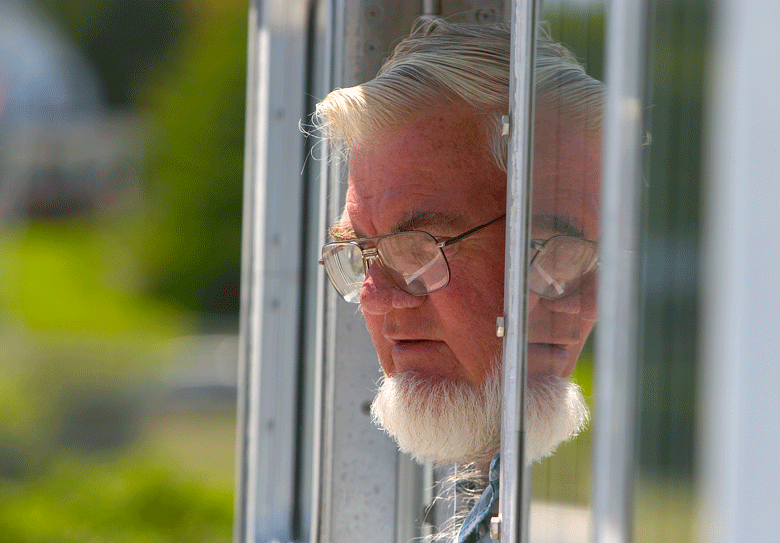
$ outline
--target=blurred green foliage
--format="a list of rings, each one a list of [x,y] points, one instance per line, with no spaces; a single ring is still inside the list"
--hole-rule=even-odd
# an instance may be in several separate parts
[[[104,86],[106,106],[135,109],[143,122],[142,138],[146,158],[141,172],[144,186],[135,211],[121,224],[125,232],[117,232],[131,242],[129,248],[139,261],[144,291],[183,310],[237,316],[239,300],[246,54],[248,0],[189,0],[169,1],[37,0],[90,61]]]
[[[185,309],[236,315],[238,310],[240,271],[240,257],[247,25],[247,9],[243,2],[234,2],[229,10],[205,2],[191,18],[189,29],[177,46],[175,59],[164,77],[145,90],[144,113],[150,129],[147,139],[150,153],[146,178],[148,191],[140,221],[132,226],[137,231],[142,264],[149,275],[150,292]]]
[[[542,16],[543,26],[553,39],[563,44],[572,52],[588,74],[598,80],[604,81],[604,40],[606,28],[604,6],[595,3],[591,4],[584,3],[579,5],[567,6],[560,4],[555,4],[551,7],[545,8]]]
[[[0,238],[0,255],[5,273],[0,282],[0,303],[7,325],[14,325],[37,331],[46,331],[62,337],[72,334],[99,335],[116,339],[123,337],[146,344],[189,329],[179,312],[159,302],[142,296],[140,281],[143,273],[137,258],[126,250],[126,241],[117,235],[117,221],[77,219],[56,222],[40,222],[5,230]]]
[[[182,2],[151,0],[36,0],[57,23],[61,31],[75,42],[99,78],[102,85],[106,104],[112,107],[134,106],[135,94],[165,57],[168,48],[183,31],[184,23]]]
[[[232,501],[230,492],[220,488],[206,488],[203,483],[178,474],[148,458],[128,455],[118,460],[98,460],[73,457],[61,459],[50,467],[46,476],[24,484],[3,483],[4,490],[0,496],[0,532],[4,543],[82,543],[86,541],[98,543],[210,543],[229,542],[231,535]]]
[[[175,543],[186,541],[220,542],[230,540],[232,513],[232,465],[235,425],[233,413],[181,411],[163,402],[166,386],[158,381],[153,363],[159,364],[160,356],[150,345],[104,339],[86,335],[67,341],[8,329],[0,338],[0,486],[0,540],[11,543],[103,541],[107,542],[140,541]]]
[[[3,226],[0,244],[0,444],[0,541],[11,543],[54,542],[227,542],[231,535],[235,419],[230,405],[200,405],[197,411],[166,396],[178,378],[162,367],[173,360],[164,341],[199,331],[192,310],[233,315],[237,312],[240,247],[244,96],[248,6],[246,0],[36,0],[64,34],[85,54],[104,86],[105,106],[129,111],[141,121],[144,162],[138,170],[139,182],[108,198],[115,204],[87,214]]]
[[[143,296],[138,285],[137,265],[114,236],[116,227],[112,222],[73,220],[67,222],[39,223],[5,230],[0,238],[0,259],[3,263],[0,285],[0,304],[3,314],[0,324],[0,447],[5,452],[0,459],[0,476],[21,477],[41,471],[50,457],[64,446],[96,446],[89,439],[101,434],[109,447],[125,445],[134,435],[140,388],[160,369],[159,344],[164,339],[190,332],[192,328],[186,316],[159,302]]]

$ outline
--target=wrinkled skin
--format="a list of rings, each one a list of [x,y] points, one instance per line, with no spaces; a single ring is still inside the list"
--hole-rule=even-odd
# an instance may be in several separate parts
[[[358,237],[372,237],[406,229],[423,230],[438,238],[452,237],[504,214],[506,207],[506,174],[494,164],[486,149],[485,129],[479,117],[452,108],[427,115],[407,128],[351,151],[349,181],[344,218]],[[446,288],[425,296],[414,296],[397,289],[377,266],[372,266],[360,292],[360,303],[384,373],[389,376],[411,370],[432,379],[463,380],[479,387],[501,353],[501,339],[495,336],[495,318],[503,313],[505,222],[501,221],[445,249],[452,275]],[[600,142],[540,103],[536,111],[532,240],[543,240],[560,233],[598,240]],[[579,293],[554,302],[529,293],[529,374],[569,377],[595,321],[595,276],[591,276]]]

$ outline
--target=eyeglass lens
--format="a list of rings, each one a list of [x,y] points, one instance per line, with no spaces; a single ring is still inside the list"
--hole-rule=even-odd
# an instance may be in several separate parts
[[[449,269],[445,258],[435,239],[427,233],[412,231],[386,236],[378,239],[376,247],[382,269],[388,277],[398,288],[412,295],[424,295],[443,288],[449,282]],[[358,303],[360,290],[365,279],[365,272],[361,248],[355,243],[334,243],[326,245],[323,249],[323,262],[333,285],[348,302]]]
[[[322,260],[332,284],[348,303],[359,303],[359,292],[365,279],[362,251],[355,243],[334,243],[323,246]]]
[[[532,258],[528,277],[530,290],[544,298],[553,300],[567,297],[578,291],[584,278],[595,266],[598,261],[597,245],[589,241],[567,236],[556,236],[546,241],[538,250],[537,254]]]
[[[378,239],[376,247],[380,263],[385,274],[398,288],[410,294],[420,296],[435,292],[448,284],[450,275],[446,258],[433,237],[424,232],[412,231],[385,236]],[[531,291],[545,298],[553,300],[570,296],[579,289],[583,279],[595,266],[598,260],[597,246],[593,243],[579,238],[564,236],[555,236],[544,243],[533,258],[529,269],[529,287]],[[323,262],[329,277],[334,286],[347,302],[359,304],[359,294],[365,279],[365,272],[363,252],[357,243],[338,242],[325,245],[323,249]]]
[[[435,239],[427,233],[412,231],[389,236],[380,239],[377,244],[377,249],[385,271],[393,283],[406,292],[415,295],[424,295],[443,288],[449,282],[449,269],[445,258]]]

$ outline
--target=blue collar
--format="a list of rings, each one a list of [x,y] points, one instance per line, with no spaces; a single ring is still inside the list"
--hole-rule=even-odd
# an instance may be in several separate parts
[[[466,517],[458,532],[457,539],[457,543],[476,543],[484,534],[489,533],[490,518],[498,513],[497,509],[499,496],[499,477],[500,453],[497,453],[491,463],[489,471],[489,483],[476,504]]]

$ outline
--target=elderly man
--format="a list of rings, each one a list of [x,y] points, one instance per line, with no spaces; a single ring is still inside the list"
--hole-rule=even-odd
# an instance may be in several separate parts
[[[454,25],[439,21],[421,21],[385,63],[377,77],[365,84],[332,92],[317,106],[317,119],[330,141],[344,150],[349,158],[349,181],[344,212],[330,232],[334,240],[323,247],[322,260],[332,283],[347,302],[359,303],[385,376],[371,409],[376,423],[394,437],[402,450],[422,461],[472,463],[485,475],[500,446],[500,369],[502,345],[495,332],[496,317],[503,314],[507,143],[501,132],[501,116],[507,114],[509,98],[510,36],[507,27]],[[595,321],[595,271],[597,263],[602,85],[585,74],[567,50],[542,36],[537,41],[537,91],[535,115],[532,208],[532,257],[529,268],[527,458],[540,459],[584,425],[587,414],[580,390],[568,380]],[[495,491],[464,521],[457,540],[476,541],[484,535],[484,522],[495,503]],[[498,484],[494,459],[489,485]]]

